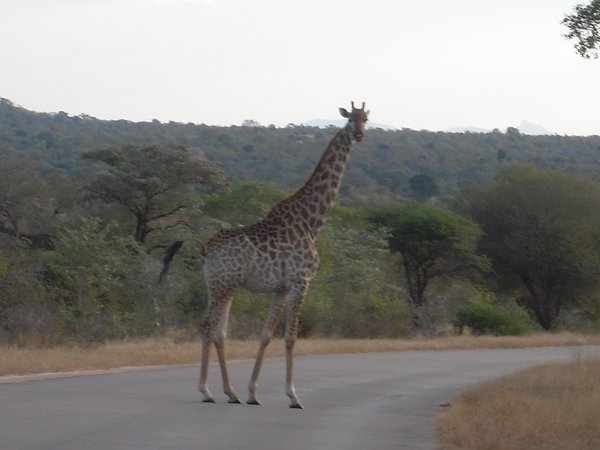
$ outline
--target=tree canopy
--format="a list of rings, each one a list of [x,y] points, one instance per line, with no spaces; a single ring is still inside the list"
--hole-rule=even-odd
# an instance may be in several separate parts
[[[490,257],[495,273],[505,278],[518,278],[526,290],[523,302],[544,330],[556,328],[556,320],[563,309],[580,300],[596,286],[600,280],[600,188],[595,184],[558,172],[542,172],[528,167],[519,167],[506,171],[491,185],[472,191],[468,194],[470,211],[474,220],[481,226],[484,232],[481,242],[481,251]]]
[[[127,210],[135,219],[135,230],[133,234],[137,242],[144,243],[150,233],[160,230],[165,230],[187,223],[181,216],[181,212],[193,206],[193,199],[190,195],[197,185],[220,186],[224,180],[222,172],[212,163],[193,155],[184,147],[175,148],[168,151],[156,146],[140,148],[131,146],[119,149],[104,149],[87,152],[82,156],[89,160],[105,163],[108,169],[98,174],[94,180],[87,185],[88,198],[101,200],[107,203],[117,203]]]
[[[598,57],[598,51],[600,43],[600,0],[591,0],[590,4],[578,4],[574,6],[572,14],[566,15],[562,22],[569,30],[565,37],[569,39],[575,40],[574,46],[577,53],[585,58]]]

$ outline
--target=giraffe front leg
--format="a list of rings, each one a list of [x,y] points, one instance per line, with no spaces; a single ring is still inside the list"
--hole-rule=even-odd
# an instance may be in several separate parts
[[[286,322],[285,344],[286,348],[286,393],[290,400],[290,408],[304,409],[297,396],[294,381],[294,360],[293,351],[297,337],[300,311],[303,303],[308,283],[305,283],[293,292],[288,306]]]
[[[203,402],[210,403],[214,403],[214,399],[212,397],[208,388],[208,370],[210,350],[212,337],[208,330],[203,330],[202,353],[200,374],[199,385],[199,390],[203,397]]]
[[[303,406],[300,402],[297,396],[295,388],[294,379],[294,371],[293,367],[294,363],[293,356],[293,349],[294,343],[288,344],[288,341],[286,339],[286,393],[290,400],[290,408],[303,409]]]
[[[256,396],[256,392],[258,384],[258,379],[262,365],[264,353],[272,338],[274,330],[277,324],[277,319],[285,302],[287,297],[285,293],[281,292],[273,295],[269,309],[261,330],[259,348],[253,371],[250,380],[248,388],[249,392],[249,396],[247,403],[251,405],[262,405]]]

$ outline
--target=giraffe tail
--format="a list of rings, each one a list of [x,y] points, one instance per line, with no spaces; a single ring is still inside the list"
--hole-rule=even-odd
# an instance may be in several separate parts
[[[158,284],[160,284],[166,276],[168,272],[172,259],[182,246],[185,241],[175,241],[168,247],[165,253],[163,260],[163,268],[159,276]]]

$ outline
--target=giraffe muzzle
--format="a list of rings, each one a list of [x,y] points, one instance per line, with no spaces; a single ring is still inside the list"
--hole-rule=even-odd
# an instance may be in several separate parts
[[[358,142],[362,141],[363,137],[364,137],[364,133],[360,132],[358,132],[354,134],[355,141],[356,140]]]

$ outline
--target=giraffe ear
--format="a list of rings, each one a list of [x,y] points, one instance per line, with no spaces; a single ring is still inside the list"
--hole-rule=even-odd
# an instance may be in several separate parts
[[[340,106],[339,111],[342,117],[347,118],[351,115],[349,113],[345,108],[341,108]]]

